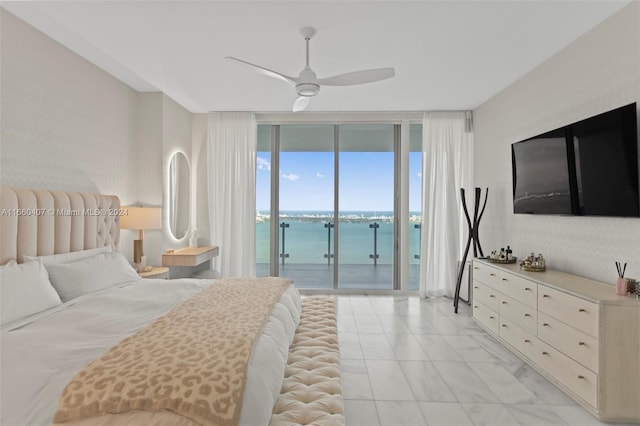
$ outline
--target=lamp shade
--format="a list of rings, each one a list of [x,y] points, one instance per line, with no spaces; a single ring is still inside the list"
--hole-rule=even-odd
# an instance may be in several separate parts
[[[124,229],[143,230],[161,229],[161,208],[157,207],[125,207],[127,214],[122,215],[120,219],[121,228]]]

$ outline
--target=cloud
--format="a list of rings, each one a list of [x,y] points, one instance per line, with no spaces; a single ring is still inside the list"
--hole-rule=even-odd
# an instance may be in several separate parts
[[[326,176],[318,172],[316,173],[316,177],[320,178],[324,178]]]
[[[299,175],[293,174],[287,174],[283,173],[282,176],[282,178],[289,180],[294,182],[299,180]]]
[[[271,166],[269,160],[259,156],[257,156],[256,160],[257,166],[257,170],[260,171],[269,171],[271,170]]]

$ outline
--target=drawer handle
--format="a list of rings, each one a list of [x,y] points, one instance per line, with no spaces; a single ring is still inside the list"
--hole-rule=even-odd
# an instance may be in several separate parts
[[[474,289],[478,289],[479,287],[478,286],[474,286]]]
[[[507,304],[507,301],[503,301],[500,303],[504,304]]]
[[[476,270],[480,269],[477,267],[472,268],[475,270]]]
[[[507,278],[502,278],[502,281],[508,281]]]
[[[478,306],[476,305],[473,306],[475,307],[473,308],[478,309]]]
[[[579,346],[583,346],[587,344],[586,343],[581,341],[579,342],[578,343]]]
[[[530,340],[529,339],[525,339],[524,342],[526,343],[530,343]]]
[[[582,308],[580,308],[579,307],[578,312],[586,312],[586,309]]]
[[[543,326],[548,327],[549,327],[549,324],[547,323],[543,323]]]
[[[505,324],[500,325],[505,328],[507,328],[507,325]]]
[[[543,298],[548,298],[551,297],[547,294],[543,294]]]
[[[531,291],[531,288],[527,287],[525,287],[524,290],[527,291]]]
[[[525,313],[524,316],[526,317],[530,317],[531,315],[527,313]]]
[[[491,298],[495,298],[495,295],[491,294],[490,295]]]
[[[581,375],[578,375],[577,378],[580,379],[585,379],[585,377]]]
[[[489,318],[491,319],[495,319],[494,316],[490,316]]]
[[[548,352],[544,351],[543,350],[542,355],[548,355]]]

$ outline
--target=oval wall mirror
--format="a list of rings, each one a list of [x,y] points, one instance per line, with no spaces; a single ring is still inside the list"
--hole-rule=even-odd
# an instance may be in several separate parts
[[[172,235],[177,239],[184,238],[189,228],[190,204],[190,173],[188,161],[183,153],[177,152],[172,156],[169,166],[169,224]]]

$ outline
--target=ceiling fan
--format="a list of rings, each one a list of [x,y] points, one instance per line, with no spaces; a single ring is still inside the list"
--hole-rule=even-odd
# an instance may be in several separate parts
[[[225,58],[230,60],[251,66],[266,75],[283,80],[295,86],[298,97],[294,103],[292,108],[294,112],[302,111],[307,107],[312,97],[317,95],[321,86],[346,86],[370,83],[390,78],[395,75],[395,71],[393,67],[364,70],[346,73],[324,78],[317,78],[316,73],[310,68],[309,61],[309,41],[315,35],[315,30],[310,27],[306,27],[299,30],[306,42],[306,65],[300,73],[298,77],[292,77],[269,69],[234,57],[228,56]]]

